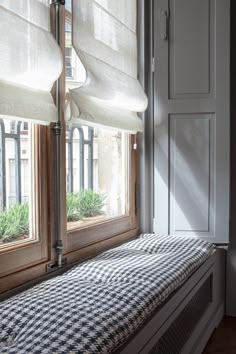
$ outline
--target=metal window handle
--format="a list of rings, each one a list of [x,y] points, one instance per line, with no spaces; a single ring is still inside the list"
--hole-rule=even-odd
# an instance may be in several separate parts
[[[167,11],[161,11],[161,38],[163,41],[168,40],[168,15]]]

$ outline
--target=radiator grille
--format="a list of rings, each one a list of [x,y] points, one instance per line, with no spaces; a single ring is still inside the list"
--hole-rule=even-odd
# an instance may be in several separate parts
[[[208,307],[212,299],[212,277],[210,276],[205,282],[195,295],[190,301],[164,334],[163,335],[155,346],[151,351],[150,354],[180,354],[182,349],[187,341],[191,335],[195,327],[201,318]]]

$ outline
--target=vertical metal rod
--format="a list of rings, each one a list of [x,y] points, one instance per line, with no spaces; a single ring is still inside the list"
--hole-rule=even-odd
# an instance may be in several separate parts
[[[84,188],[84,163],[85,157],[84,140],[84,132],[82,128],[80,127],[78,127],[79,134],[80,138],[79,143],[80,153],[79,157],[80,155],[80,190],[83,190]]]
[[[15,163],[15,171],[16,195],[16,202],[20,204],[21,204],[21,145],[20,136],[21,122],[19,122],[17,123],[17,127],[16,136],[14,137],[15,145],[15,158],[16,156]]]
[[[63,247],[61,231],[61,134],[62,126],[61,121],[60,98],[60,79],[58,79],[56,83],[56,105],[58,109],[58,119],[54,126],[54,131],[56,138],[56,181],[55,179],[56,187],[56,194],[55,198],[56,202],[56,234],[57,239],[55,247],[57,254],[58,259],[57,260],[57,264],[59,268],[62,266],[62,255]],[[54,5],[55,9],[55,38],[60,47],[60,5],[64,5],[65,1],[55,1],[53,0],[52,4]]]
[[[68,143],[67,141],[68,147],[68,192],[72,193],[73,191],[73,155],[73,135],[74,129],[72,128],[71,127],[68,131]]]

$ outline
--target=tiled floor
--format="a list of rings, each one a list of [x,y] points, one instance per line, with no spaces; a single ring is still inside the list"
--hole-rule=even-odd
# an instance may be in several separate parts
[[[209,341],[203,353],[204,354],[236,354],[236,317],[225,317],[224,319],[219,326],[215,331]]]

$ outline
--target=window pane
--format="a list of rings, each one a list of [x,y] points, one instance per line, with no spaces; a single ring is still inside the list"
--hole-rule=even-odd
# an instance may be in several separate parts
[[[32,212],[31,208],[32,204],[31,200],[32,198],[32,152],[31,145],[32,141],[31,132],[31,127],[28,123],[5,120],[0,120],[0,247],[4,247],[15,242],[27,242],[33,240],[32,226],[30,221]]]
[[[77,125],[67,129],[67,158],[66,162],[67,174],[67,222],[74,222],[67,227],[78,227],[78,225],[84,226],[86,221],[90,223],[102,222],[108,219],[128,214],[128,185],[127,181],[129,174],[129,144],[127,135],[119,132],[102,129],[95,129]],[[80,219],[80,223],[73,224]]]

